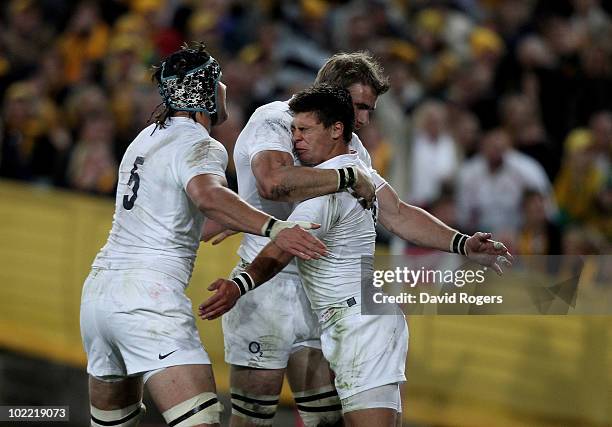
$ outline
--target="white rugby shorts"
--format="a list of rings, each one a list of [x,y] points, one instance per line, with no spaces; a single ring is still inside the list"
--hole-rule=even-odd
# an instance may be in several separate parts
[[[395,315],[361,315],[361,309],[360,304],[349,308],[341,308],[339,313],[323,325],[321,340],[323,353],[335,375],[335,383],[340,399],[345,399],[358,393],[384,385],[405,382],[405,368],[408,346],[408,328],[403,314]]]
[[[223,315],[222,322],[225,346],[225,361],[233,365],[263,369],[281,369],[286,367],[290,355],[300,347],[321,348],[319,322],[304,291],[298,274],[280,273],[272,279],[241,297],[230,311]],[[244,270],[248,264],[241,261],[232,273],[232,276]]]
[[[164,273],[142,269],[112,270],[93,268],[83,286],[80,317],[82,339],[88,361],[87,372],[95,377],[136,375],[171,366],[187,364],[210,364],[210,360],[202,345],[195,323],[191,302],[184,292],[185,284]]]

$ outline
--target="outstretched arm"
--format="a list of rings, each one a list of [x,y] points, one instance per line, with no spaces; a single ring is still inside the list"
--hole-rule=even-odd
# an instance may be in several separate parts
[[[389,185],[386,185],[378,191],[377,196],[379,207],[379,219],[382,225],[392,233],[405,240],[416,245],[445,251],[449,251],[449,243],[456,231],[435,217],[424,210],[418,207],[410,205],[400,200],[393,188]]]
[[[397,236],[416,245],[451,252],[462,253],[472,260],[484,265],[492,267],[498,274],[502,273],[501,264],[511,265],[512,256],[501,242],[492,241],[490,233],[475,233],[472,237],[466,235],[463,239],[461,234],[421,208],[410,205],[400,200],[397,194],[390,186],[386,185],[378,191],[377,196],[379,207],[379,219],[382,225]]]
[[[216,291],[215,294],[199,306],[199,316],[203,319],[213,320],[228,311],[233,307],[240,296],[247,292],[268,281],[285,268],[293,258],[293,255],[280,249],[278,246],[271,242],[264,248],[247,268],[233,280],[218,279],[207,288],[211,291]]]

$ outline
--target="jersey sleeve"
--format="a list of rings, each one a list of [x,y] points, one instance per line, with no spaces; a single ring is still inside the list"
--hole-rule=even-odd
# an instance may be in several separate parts
[[[256,154],[263,151],[276,151],[287,152],[293,156],[293,145],[291,139],[290,119],[288,121],[280,111],[273,114],[263,114],[255,119],[255,120],[247,125],[251,127],[250,133],[253,139],[247,143],[248,149],[249,162],[251,162]]]
[[[373,183],[375,187],[375,192],[377,192],[381,189],[386,185],[389,183],[374,169],[372,167],[370,170],[370,175],[372,179]]]
[[[228,155],[223,145],[214,139],[210,138],[189,144],[185,144],[176,154],[174,164],[174,171],[178,181],[184,189],[191,179],[197,175],[210,174],[224,176],[228,161]]]
[[[336,196],[332,194],[306,200],[298,204],[288,219],[290,221],[303,221],[321,224],[320,228],[313,230],[309,230],[312,234],[318,238],[325,236],[338,219],[338,215],[336,214],[337,206]]]

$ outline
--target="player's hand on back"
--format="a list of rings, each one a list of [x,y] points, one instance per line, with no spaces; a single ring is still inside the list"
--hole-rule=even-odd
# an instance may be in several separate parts
[[[374,202],[375,198],[375,192],[376,188],[369,175],[359,167],[355,167],[356,172],[356,183],[353,185],[351,194],[358,198],[363,207],[367,209],[371,208]]]
[[[277,221],[274,226],[274,229],[270,236],[272,240],[280,249],[304,260],[317,259],[326,254],[326,247],[320,240],[306,231],[308,229],[316,229],[321,226],[318,224],[301,221]]]
[[[216,291],[213,295],[201,304],[198,309],[199,317],[204,320],[212,320],[222,315],[230,310],[236,303],[241,294],[237,286],[233,281],[224,279],[218,279],[208,287],[208,291]]]
[[[513,258],[504,244],[498,241],[491,240],[492,234],[488,233],[477,232],[466,240],[466,252],[468,258],[482,265],[492,267],[499,276],[503,274],[502,266],[507,267],[511,267]]]

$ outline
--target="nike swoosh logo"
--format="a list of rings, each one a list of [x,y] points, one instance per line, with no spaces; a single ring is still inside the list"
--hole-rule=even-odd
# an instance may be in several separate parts
[[[160,360],[164,359],[172,354],[177,351],[179,351],[177,350],[179,349],[175,350],[171,352],[164,355],[161,354],[161,352],[158,356],[159,360]]]

